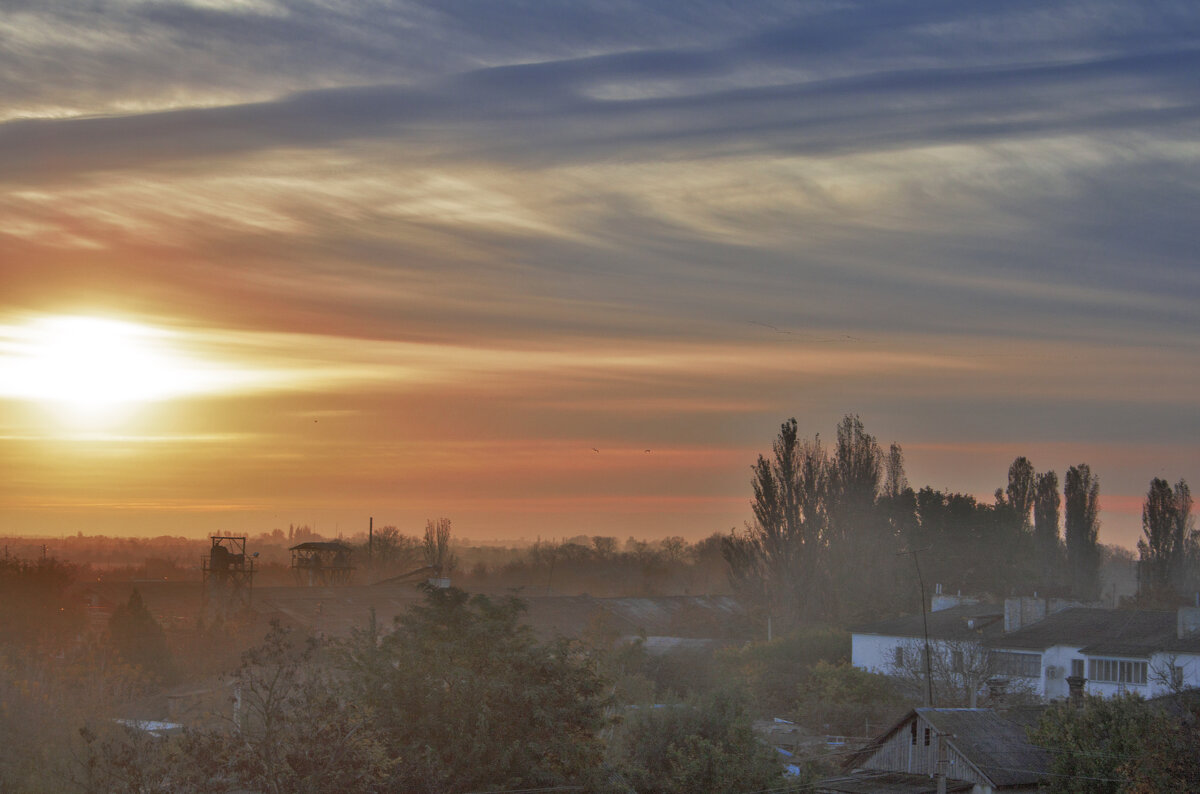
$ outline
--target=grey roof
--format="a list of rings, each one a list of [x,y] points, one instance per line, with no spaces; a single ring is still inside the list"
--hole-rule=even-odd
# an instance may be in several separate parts
[[[1004,605],[984,604],[962,605],[926,614],[930,638],[942,640],[965,640],[986,638],[1003,633],[1004,615]],[[853,633],[922,638],[924,633],[922,615],[918,613],[851,628]]]
[[[1047,751],[1029,744],[1023,727],[990,709],[950,709],[918,708],[917,712],[939,732],[951,734],[950,744],[977,769],[999,787],[1018,786],[1034,784],[1049,767],[1049,759]]]
[[[850,774],[822,779],[815,784],[815,792],[835,792],[839,794],[936,794],[937,788],[936,782],[928,775],[862,770]],[[948,779],[946,789],[947,793],[968,792],[972,790],[974,784],[964,781]]]
[[[848,770],[858,768],[894,735],[917,716],[939,732],[949,735],[948,744],[981,774],[999,788],[1034,785],[1049,768],[1049,758],[1046,751],[1029,743],[1024,726],[991,709],[949,708],[918,708],[908,712],[891,728],[879,736],[868,746],[847,758],[842,767]]]
[[[1156,652],[1200,653],[1200,637],[1177,638],[1177,612],[1130,610],[1113,610],[1094,608],[1071,608],[1048,616],[1037,623],[1010,633],[987,639],[989,647],[1008,649],[1044,650],[1055,645],[1076,646],[1086,655],[1122,656],[1145,658]]]

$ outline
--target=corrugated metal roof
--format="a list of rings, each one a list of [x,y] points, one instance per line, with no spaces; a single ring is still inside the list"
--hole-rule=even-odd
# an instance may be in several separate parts
[[[905,727],[915,718],[923,721],[939,733],[947,734],[950,747],[997,787],[1026,786],[1036,784],[1042,774],[1048,770],[1049,758],[1047,752],[1030,744],[1027,739],[1024,725],[1011,720],[991,709],[956,709],[918,708],[909,712],[864,749],[847,758],[843,767],[848,770],[861,767],[884,746],[895,733]]]
[[[950,734],[949,743],[980,772],[1000,787],[1034,784],[1049,769],[1049,757],[1047,751],[1029,744],[1024,728],[990,709],[952,709],[920,708],[916,712],[940,733]]]
[[[893,772],[861,771],[849,775],[827,778],[816,783],[815,792],[835,792],[839,794],[936,794],[937,789],[936,782],[927,775],[922,775]],[[948,779],[946,790],[948,794],[972,791],[973,784],[965,781]]]

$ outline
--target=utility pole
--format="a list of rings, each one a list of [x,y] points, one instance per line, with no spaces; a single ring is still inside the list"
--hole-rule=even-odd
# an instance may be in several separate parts
[[[922,610],[924,645],[924,656],[926,680],[926,697],[925,706],[933,707],[931,656],[927,617],[928,611],[925,590],[917,556],[918,552],[927,550],[927,548],[903,551],[898,554],[908,554],[912,557],[917,574],[919,584]]]
[[[935,771],[936,790],[938,794],[947,794],[948,760],[948,752],[946,740],[950,738],[954,738],[954,734],[946,734],[939,731],[936,735],[937,741],[937,757]]]

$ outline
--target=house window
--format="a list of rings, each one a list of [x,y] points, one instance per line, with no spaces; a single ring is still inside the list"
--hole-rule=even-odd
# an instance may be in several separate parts
[[[952,653],[951,663],[953,672],[960,674],[964,672],[964,656],[962,650],[953,650]]]
[[[1171,673],[1172,687],[1175,689],[1182,689],[1184,685],[1184,671],[1182,666],[1173,666]]]
[[[1002,676],[1039,678],[1041,674],[1041,655],[1034,653],[1025,653],[1002,651],[995,651],[990,654],[990,667],[993,674]]]
[[[917,743],[917,726],[915,718],[911,724],[910,722],[911,742],[912,746],[916,747]]]
[[[929,746],[931,739],[931,728],[924,728],[924,746]]]
[[[1085,664],[1083,659],[1073,659],[1071,662],[1071,675],[1077,677],[1085,677]]]
[[[1088,660],[1089,677],[1092,681],[1124,684],[1145,685],[1147,681],[1147,662],[1141,661],[1129,661],[1113,659],[1094,658]]]
[[[904,665],[904,649],[901,645],[894,648],[894,656],[893,663],[896,668],[902,668]]]

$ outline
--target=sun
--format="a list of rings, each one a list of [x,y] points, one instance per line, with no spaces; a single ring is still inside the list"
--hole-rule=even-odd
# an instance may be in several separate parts
[[[140,403],[161,400],[196,390],[202,385],[203,371],[172,347],[172,332],[131,322],[88,316],[49,316],[6,328],[0,351],[0,395],[58,406],[77,414],[94,414]]]

